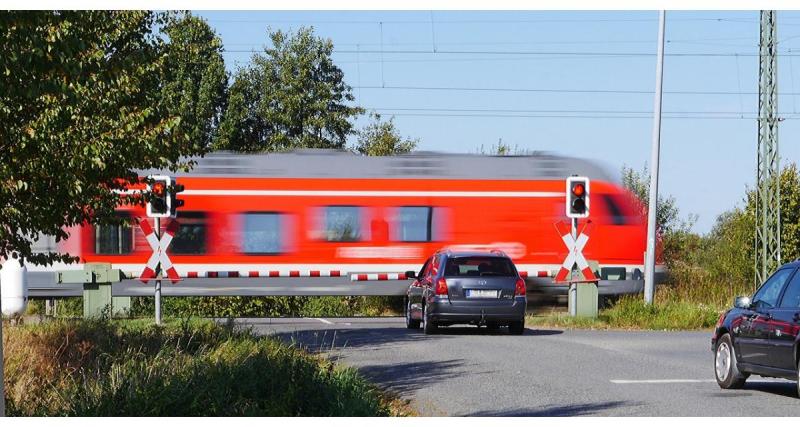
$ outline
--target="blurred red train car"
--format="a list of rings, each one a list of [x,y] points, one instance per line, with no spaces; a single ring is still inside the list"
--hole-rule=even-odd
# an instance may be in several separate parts
[[[180,225],[168,252],[181,277],[216,277],[221,271],[255,275],[339,276],[349,279],[369,278],[368,273],[395,273],[418,269],[429,255],[442,247],[504,250],[528,277],[529,290],[564,294],[566,287],[554,284],[552,278],[564,259],[567,251],[554,223],[565,220],[565,177],[575,174],[592,178],[590,219],[594,227],[583,253],[588,260],[598,261],[602,295],[641,291],[646,222],[637,201],[592,162],[553,155],[499,156],[421,152],[393,157],[366,157],[338,151],[312,150],[275,154],[214,153],[202,158],[192,171],[173,175],[186,188],[180,197],[186,201],[176,218]],[[140,272],[152,252],[140,230],[117,226],[83,227],[66,244],[86,262],[109,262],[124,271]],[[144,209],[120,208],[119,214],[144,218]],[[141,174],[169,174],[153,170]]]

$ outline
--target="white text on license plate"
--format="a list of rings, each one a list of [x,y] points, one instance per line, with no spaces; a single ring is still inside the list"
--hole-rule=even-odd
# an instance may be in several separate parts
[[[497,298],[498,290],[481,290],[469,289],[465,291],[468,298]]]

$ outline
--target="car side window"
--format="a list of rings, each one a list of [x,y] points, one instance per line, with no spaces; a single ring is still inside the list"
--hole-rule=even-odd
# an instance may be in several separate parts
[[[785,268],[778,271],[772,275],[756,293],[753,297],[753,301],[752,305],[757,309],[771,308],[777,305],[779,295],[784,285],[795,269]]]
[[[800,308],[800,274],[795,274],[787,286],[782,299],[780,303],[780,307],[787,308]]]

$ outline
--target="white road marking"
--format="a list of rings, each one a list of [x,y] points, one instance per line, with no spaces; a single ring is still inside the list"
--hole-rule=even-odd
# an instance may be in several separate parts
[[[639,380],[613,380],[613,379],[609,382],[616,384],[658,384],[681,383],[696,383],[717,382],[712,379],[661,379]]]
[[[314,318],[314,319],[326,324],[334,324],[334,323],[325,319],[319,318]]]

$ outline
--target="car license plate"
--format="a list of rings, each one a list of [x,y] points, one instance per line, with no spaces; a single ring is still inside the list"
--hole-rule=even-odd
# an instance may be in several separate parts
[[[485,290],[467,289],[466,292],[466,297],[471,298],[497,298],[498,294],[498,290]]]

